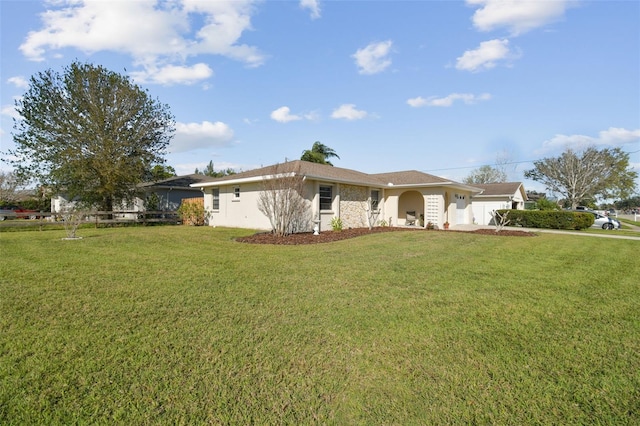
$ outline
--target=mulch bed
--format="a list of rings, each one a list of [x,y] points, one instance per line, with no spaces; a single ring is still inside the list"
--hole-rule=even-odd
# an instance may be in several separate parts
[[[508,236],[516,236],[520,237],[531,236],[535,236],[536,234],[524,231],[506,229],[497,233],[492,229],[480,229],[472,231],[455,231],[451,230],[445,231],[427,230],[419,228],[387,227],[376,227],[372,229],[364,228],[357,228],[347,229],[340,231],[328,231],[322,232],[318,235],[314,235],[310,232],[306,233],[297,233],[283,237],[279,237],[270,232],[258,233],[250,236],[237,238],[236,241],[245,243],[260,244],[289,245],[295,245],[325,243],[358,237],[363,235],[367,235],[384,232],[464,232],[487,235]]]

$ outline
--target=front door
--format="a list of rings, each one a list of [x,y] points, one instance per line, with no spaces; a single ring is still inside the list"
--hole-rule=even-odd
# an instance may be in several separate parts
[[[462,224],[466,223],[465,219],[466,205],[466,196],[462,195],[456,194],[456,224]]]

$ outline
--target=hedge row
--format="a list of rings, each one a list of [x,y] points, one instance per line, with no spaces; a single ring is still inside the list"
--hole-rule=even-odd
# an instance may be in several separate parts
[[[594,215],[590,213],[563,211],[555,211],[509,210],[497,210],[501,215],[508,211],[508,226],[520,226],[530,228],[562,229],[573,230],[579,230],[588,228],[592,226],[595,220]]]

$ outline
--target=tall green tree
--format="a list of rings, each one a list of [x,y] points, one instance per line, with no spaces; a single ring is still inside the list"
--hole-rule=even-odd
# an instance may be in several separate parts
[[[198,174],[213,177],[221,177],[236,174],[236,171],[230,168],[224,170],[216,171],[214,168],[214,164],[211,160],[203,170],[195,169],[194,174]]]
[[[476,169],[472,170],[469,175],[465,178],[463,182],[467,184],[480,184],[501,183],[506,182],[507,178],[507,174],[502,170],[493,167],[488,165],[484,165]]]
[[[640,196],[636,195],[629,198],[624,199],[616,202],[614,204],[617,209],[626,210],[630,210],[635,209],[640,206]]]
[[[50,69],[32,76],[26,93],[15,105],[20,118],[14,122],[16,149],[9,152],[16,158],[12,162],[19,176],[31,178],[84,203],[111,212],[115,203],[131,200],[136,195],[136,184],[142,182],[153,164],[164,163],[164,154],[175,129],[175,122],[168,106],[151,98],[147,91],[134,84],[126,77],[99,66],[80,63],[76,61],[59,73]]]
[[[147,176],[145,180],[150,181],[158,181],[170,178],[176,176],[175,170],[172,166],[168,166],[156,164],[147,172]]]
[[[1,171],[0,169],[0,206],[7,204],[11,204],[15,203],[18,197],[18,192],[22,187],[15,173],[10,171],[9,172]]]
[[[332,166],[334,165],[327,159],[335,157],[339,159],[340,158],[334,150],[318,141],[316,141],[310,150],[306,150],[302,152],[301,160],[311,162],[329,165]]]
[[[534,162],[534,168],[524,172],[525,177],[545,184],[548,189],[564,197],[574,210],[583,200],[589,200],[613,198],[627,198],[634,193],[636,187],[635,180],[639,175],[629,166],[629,155],[620,148],[610,148],[598,150],[592,146],[581,152],[576,152],[570,149],[565,150],[559,157],[542,159]]]

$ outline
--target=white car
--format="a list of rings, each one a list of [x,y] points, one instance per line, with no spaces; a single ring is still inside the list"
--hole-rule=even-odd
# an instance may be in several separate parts
[[[594,214],[595,218],[594,225],[593,223],[592,228],[596,228],[600,229],[609,230],[620,229],[622,224],[617,220],[593,211],[588,212]]]

